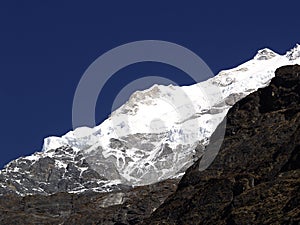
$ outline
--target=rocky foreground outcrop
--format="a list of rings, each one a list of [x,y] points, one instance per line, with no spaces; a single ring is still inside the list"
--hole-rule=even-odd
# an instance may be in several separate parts
[[[300,65],[282,67],[276,71],[276,76],[268,87],[251,94],[237,103],[230,110],[227,117],[227,124],[223,123],[219,126],[226,126],[225,138],[223,142],[219,153],[209,168],[204,171],[199,171],[199,159],[193,166],[189,168],[179,184],[177,191],[168,198],[147,220],[144,224],[228,224],[232,225],[249,224],[300,224]],[[218,140],[217,129],[211,140],[212,147]]]
[[[211,143],[207,148],[208,150],[222,142],[219,153],[211,165],[204,171],[199,172],[199,159],[193,166],[189,168],[177,187],[178,180],[170,180],[147,186],[138,187],[128,190],[105,193],[88,193],[78,194],[58,193],[50,196],[36,195],[22,197],[10,194],[0,197],[0,224],[129,224],[272,224],[300,224],[300,206],[299,202],[300,184],[300,160],[299,156],[300,144],[300,65],[282,67],[276,71],[276,76],[268,87],[259,90],[240,101],[231,108],[228,114],[226,123],[222,123],[211,138]],[[218,129],[222,130],[222,126],[227,126],[224,140],[218,139]]]

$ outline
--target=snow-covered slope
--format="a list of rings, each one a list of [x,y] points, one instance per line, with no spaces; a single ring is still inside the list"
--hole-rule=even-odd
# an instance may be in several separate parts
[[[103,186],[107,187],[108,183],[131,185],[145,185],[169,178],[180,177],[188,166],[192,164],[194,159],[200,157],[211,135],[217,126],[224,118],[229,108],[237,101],[259,88],[267,86],[274,75],[276,68],[285,65],[300,64],[300,45],[296,45],[296,47],[284,55],[279,55],[269,49],[262,49],[250,60],[233,69],[225,70],[207,81],[189,86],[171,86],[155,85],[147,90],[135,92],[125,104],[112,113],[110,117],[101,124],[93,128],[82,127],[68,133],[61,137],[49,137],[44,140],[43,151],[21,159],[33,165],[43,158],[55,158],[54,167],[63,171],[56,179],[65,178],[71,164],[75,166],[81,176],[83,170],[81,164],[74,159],[80,154],[80,159],[85,161],[85,168],[95,172],[106,182],[99,184],[94,183],[95,190],[107,192],[108,188],[98,188]],[[0,174],[0,188],[9,186],[1,180],[9,178],[4,176],[18,170],[18,159],[7,165]],[[65,149],[72,149],[72,157],[66,160],[61,152],[59,157],[54,156],[56,148]],[[66,191],[78,191],[90,189],[80,182],[75,188],[67,187]],[[33,193],[51,193],[56,191],[35,190]],[[19,192],[32,193],[28,190]],[[41,182],[46,183],[50,180]]]

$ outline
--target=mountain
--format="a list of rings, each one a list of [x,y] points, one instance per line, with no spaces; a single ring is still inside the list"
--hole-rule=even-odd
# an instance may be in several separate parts
[[[299,202],[300,172],[299,164],[300,136],[300,65],[282,67],[276,70],[276,77],[272,79],[270,85],[249,95],[234,105],[228,112],[227,119],[222,121],[212,135],[206,151],[210,150],[222,142],[219,153],[211,165],[204,171],[200,169],[202,159],[197,160],[186,172],[177,186],[178,180],[170,179],[153,184],[137,187],[127,190],[120,190],[107,193],[83,192],[77,194],[64,192],[51,195],[31,195],[23,196],[10,194],[0,197],[0,223],[4,225],[9,224],[73,224],[104,224],[108,225],[145,224],[236,224],[299,224],[300,220]],[[225,128],[225,138],[220,138],[219,133]]]
[[[282,67],[276,71],[276,76],[268,87],[261,89],[238,102],[229,110],[226,123],[221,123],[211,138],[211,142],[208,148],[213,147],[219,140],[217,134],[219,129],[226,125],[226,133],[219,153],[209,168],[204,171],[199,170],[200,160],[187,170],[185,175],[181,180],[175,193],[170,196],[151,216],[144,224],[230,224],[234,225],[253,224],[300,224],[300,209],[299,205],[300,193],[300,65]]]
[[[186,169],[205,153],[204,149],[208,144],[212,134],[230,109],[235,103],[259,88],[267,86],[275,75],[275,69],[280,66],[300,63],[300,45],[296,45],[294,49],[290,50],[284,55],[279,55],[269,49],[262,49],[250,60],[233,69],[221,71],[218,75],[206,81],[194,85],[181,87],[156,85],[146,90],[135,92],[125,104],[112,113],[110,117],[101,124],[93,128],[82,127],[68,133],[61,137],[49,137],[44,140],[43,151],[37,152],[30,156],[22,157],[11,162],[0,172],[0,194],[14,193],[19,195],[40,194],[51,194],[59,192],[79,193],[88,191],[101,192],[106,192],[129,189],[134,186],[139,186],[151,184],[168,179],[176,179],[182,177]]]

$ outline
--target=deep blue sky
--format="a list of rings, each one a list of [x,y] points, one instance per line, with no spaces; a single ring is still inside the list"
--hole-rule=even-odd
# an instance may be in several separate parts
[[[112,48],[128,42],[147,39],[158,39],[177,43],[190,49],[202,57],[215,74],[222,69],[234,67],[252,57],[259,48],[269,47],[278,52],[283,53],[300,41],[300,1],[281,1],[277,3],[273,1],[207,1],[203,3],[196,1],[109,1],[74,1],[42,1],[38,0],[18,1],[9,0],[0,2],[0,92],[1,108],[0,112],[1,130],[0,167],[16,157],[29,154],[40,149],[44,137],[52,135],[61,135],[72,129],[71,117],[73,94],[82,75],[89,65],[99,56]],[[97,121],[101,122],[110,112],[112,101],[120,89],[129,82],[144,75],[163,75],[176,80],[180,85],[192,83],[186,75],[172,67],[153,63],[143,63],[123,69],[112,78],[100,95],[103,101],[97,105]]]

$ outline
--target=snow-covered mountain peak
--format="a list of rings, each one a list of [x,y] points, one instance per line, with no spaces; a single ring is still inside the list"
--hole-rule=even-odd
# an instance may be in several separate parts
[[[296,46],[294,48],[287,52],[285,56],[290,60],[296,60],[300,58],[300,45],[298,44],[296,44]]]
[[[275,75],[275,70],[279,67],[292,64],[300,64],[300,45],[294,48],[285,55],[280,55],[269,49],[260,49],[254,58],[232,69],[224,70],[209,80],[189,86],[155,85],[145,90],[137,91],[131,95],[127,102],[116,110],[101,124],[92,128],[82,127],[69,132],[61,137],[49,137],[44,140],[43,151],[28,157],[18,159],[7,165],[6,169],[0,172],[0,188],[9,189],[11,185],[10,179],[14,179],[16,171],[29,170],[21,176],[16,176],[17,182],[14,186],[19,194],[27,194],[31,188],[27,186],[37,182],[40,186],[31,193],[53,193],[58,190],[64,190],[72,192],[79,192],[92,188],[97,191],[112,190],[111,185],[142,185],[154,183],[169,178],[180,177],[193,162],[204,153],[210,137],[218,125],[224,118],[229,108],[238,101],[259,88],[265,87]],[[44,175],[36,181],[32,179],[40,170],[52,179],[45,179]],[[56,181],[63,178],[63,183]],[[75,181],[76,185],[72,186]]]
[[[268,60],[276,56],[277,56],[279,55],[270,49],[266,48],[259,50],[255,56],[254,59],[259,60]]]

